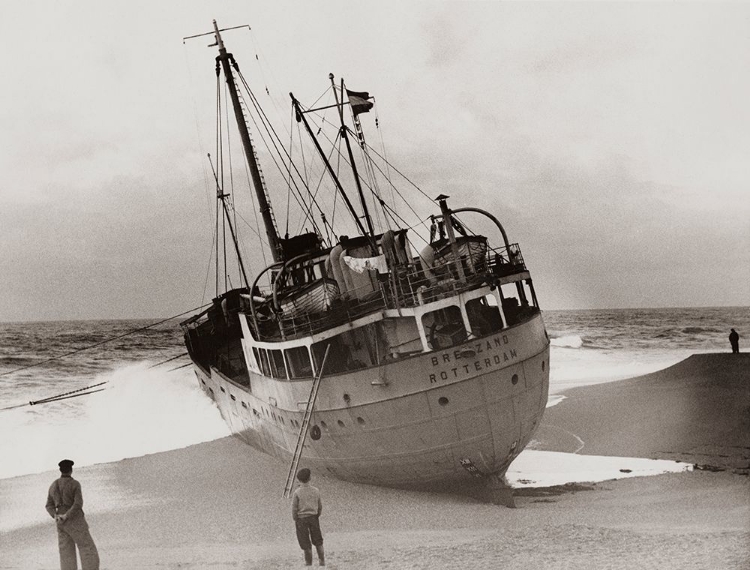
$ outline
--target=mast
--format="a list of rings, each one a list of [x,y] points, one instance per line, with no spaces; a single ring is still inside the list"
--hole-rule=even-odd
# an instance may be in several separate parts
[[[257,198],[264,223],[269,244],[274,262],[281,261],[282,255],[281,242],[276,229],[270,205],[265,194],[263,183],[247,127],[230,65],[237,69],[237,65],[232,54],[227,52],[222,40],[216,21],[213,19],[213,24],[216,41],[219,48],[219,55],[216,59],[217,63],[217,75],[219,62],[223,69],[235,116]]]
[[[336,102],[339,112],[340,120],[341,124],[340,131],[341,136],[345,141],[351,166],[358,191],[363,211],[363,216],[366,220],[370,236],[374,237],[375,234],[363,192],[357,169],[354,159],[344,120],[343,109],[343,97],[344,83],[342,78],[341,90],[342,96],[342,104],[340,104],[334,81],[334,75],[330,72],[329,77],[331,82]]]
[[[301,121],[313,142],[336,186],[343,198],[347,207],[351,213],[358,228],[363,236],[367,238],[374,254],[377,255],[377,247],[375,243],[373,234],[368,234],[340,182],[308,123],[299,103],[292,93],[290,95],[298,122]]]

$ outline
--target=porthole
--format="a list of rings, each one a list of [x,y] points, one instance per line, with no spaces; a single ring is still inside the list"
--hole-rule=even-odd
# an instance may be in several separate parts
[[[313,425],[310,431],[310,435],[311,439],[315,440],[319,440],[321,437],[321,431],[319,426],[315,425]]]
[[[438,400],[438,403],[442,406],[446,406],[449,402],[448,398],[444,397],[440,397]]]
[[[545,368],[545,362],[546,361],[542,360],[542,369],[544,372]]]
[[[323,428],[327,428],[327,426],[326,422],[321,420],[320,423]]]
[[[236,397],[235,396],[230,394],[230,399],[231,397],[232,401],[236,401]]]
[[[241,402],[242,407],[246,409],[247,409],[247,404],[245,402]]]
[[[226,393],[225,389],[222,387],[220,387],[221,391],[221,392]]]
[[[345,423],[341,420],[338,420],[337,422],[340,428],[341,427],[345,427]]]
[[[363,425],[365,424],[365,420],[361,417],[357,417],[357,420],[358,424]]]
[[[518,375],[516,374],[514,374],[511,379],[512,384],[515,385],[518,383],[519,379]]]

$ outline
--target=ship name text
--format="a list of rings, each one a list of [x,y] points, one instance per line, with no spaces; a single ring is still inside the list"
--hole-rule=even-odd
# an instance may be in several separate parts
[[[466,345],[461,350],[446,351],[431,357],[432,366],[443,368],[429,374],[429,383],[436,383],[440,380],[446,380],[467,377],[476,372],[480,372],[493,368],[499,367],[518,358],[516,349],[508,346],[509,340],[506,334]]]

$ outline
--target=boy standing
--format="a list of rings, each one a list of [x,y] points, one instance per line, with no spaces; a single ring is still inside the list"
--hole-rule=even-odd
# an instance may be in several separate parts
[[[319,523],[319,517],[322,512],[322,504],[319,490],[310,484],[311,473],[309,469],[303,468],[297,472],[297,479],[301,482],[293,494],[292,507],[292,515],[295,522],[297,539],[300,546],[304,552],[305,562],[308,566],[312,565],[312,544],[316,547],[320,567],[324,566],[325,562],[322,536]]]

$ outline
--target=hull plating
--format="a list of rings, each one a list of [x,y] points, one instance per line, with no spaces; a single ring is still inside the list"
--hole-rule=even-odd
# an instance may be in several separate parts
[[[549,372],[549,345],[540,314],[529,321],[490,336],[439,351],[422,354],[380,367],[352,373],[323,377],[301,462],[340,479],[389,486],[428,487],[502,474],[529,441],[540,422],[547,401]],[[251,373],[250,388],[238,385],[214,369],[208,371],[195,366],[201,388],[214,399],[233,433],[251,446],[290,462],[312,381],[280,381]]]

